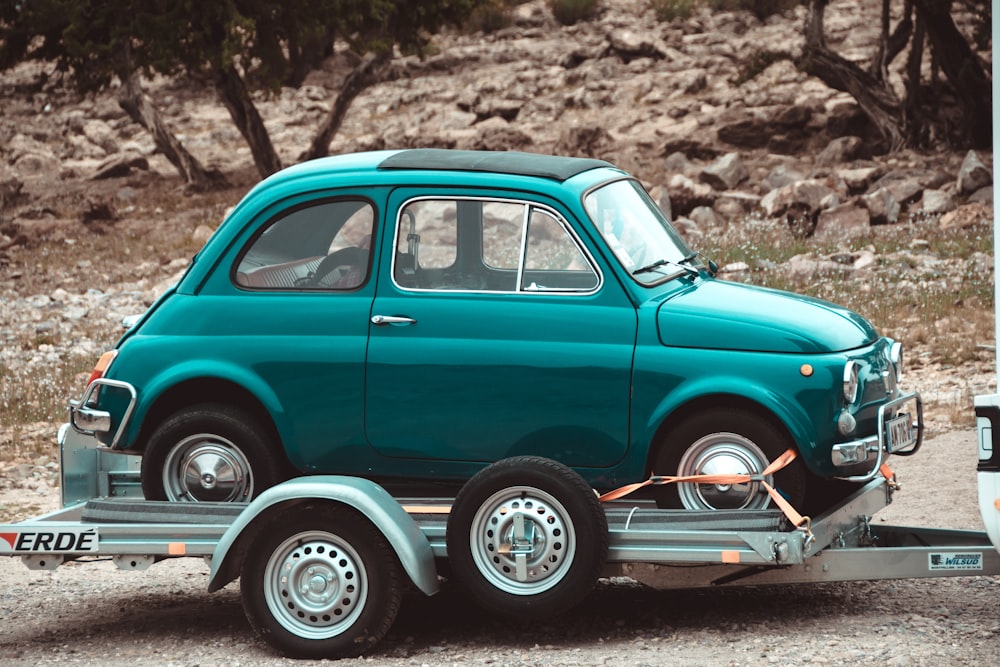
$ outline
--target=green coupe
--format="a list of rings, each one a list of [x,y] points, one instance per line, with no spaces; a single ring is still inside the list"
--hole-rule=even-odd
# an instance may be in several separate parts
[[[386,484],[433,484],[456,487],[490,462],[523,453],[548,457],[574,467],[595,489],[606,490],[658,475],[750,474],[745,484],[687,483],[654,487],[659,505],[692,509],[761,509],[772,501],[759,482],[768,463],[790,448],[799,455],[788,467],[766,477],[795,506],[833,479],[863,481],[877,475],[887,455],[913,453],[923,433],[919,395],[900,391],[901,347],[850,310],[811,298],[722,280],[681,238],[635,178],[604,161],[519,153],[419,149],[340,155],[297,165],[264,180],[243,199],[195,258],[181,280],[138,319],[97,365],[83,397],[71,406],[71,424],[112,448],[142,453],[142,487],[147,499],[242,502],[295,475],[335,473],[367,477]]]

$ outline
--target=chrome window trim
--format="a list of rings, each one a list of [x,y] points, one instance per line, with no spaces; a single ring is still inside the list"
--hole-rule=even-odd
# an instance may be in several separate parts
[[[599,265],[574,228],[561,214],[552,207],[527,200],[491,196],[479,197],[467,195],[422,195],[406,199],[398,206],[391,249],[390,276],[393,285],[401,291],[415,293],[454,294],[521,295],[534,295],[538,296],[555,295],[592,296],[600,291],[604,284],[604,277]],[[396,279],[396,259],[402,222],[402,212],[412,203],[422,201],[442,201],[457,201],[491,202],[522,205],[525,209],[522,229],[521,254],[517,270],[518,288],[514,290],[498,290],[444,289],[409,287],[400,285]],[[525,262],[527,224],[533,209],[545,212],[561,225],[598,279],[597,285],[589,290],[576,290],[568,288],[537,290],[528,290],[520,288]]]

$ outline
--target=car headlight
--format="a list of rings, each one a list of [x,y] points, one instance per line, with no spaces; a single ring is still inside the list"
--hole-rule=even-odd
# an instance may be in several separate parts
[[[843,393],[845,401],[849,404],[853,404],[858,399],[859,385],[859,368],[857,362],[850,360],[845,364],[843,378]]]
[[[890,347],[889,356],[891,365],[892,365],[897,385],[901,382],[903,371],[903,354],[902,343],[898,342],[894,342]]]

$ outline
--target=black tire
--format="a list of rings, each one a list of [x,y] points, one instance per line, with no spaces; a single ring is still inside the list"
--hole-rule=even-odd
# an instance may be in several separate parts
[[[169,417],[157,427],[147,444],[141,464],[141,477],[143,493],[148,500],[237,502],[244,503],[286,478],[284,460],[262,426],[247,413],[232,406],[221,404],[202,404],[183,409]]]
[[[241,572],[240,588],[244,610],[251,626],[258,635],[276,650],[291,657],[317,659],[334,659],[358,656],[379,642],[389,630],[398,612],[402,596],[403,580],[396,555],[380,531],[356,511],[344,507],[306,506],[281,517],[258,535],[248,550]]]
[[[564,612],[579,602],[591,591],[606,561],[609,541],[606,514],[594,491],[575,471],[553,460],[532,456],[520,456],[502,460],[483,469],[463,486],[452,507],[447,528],[448,555],[453,575],[482,607],[492,612],[523,619],[545,618]],[[509,550],[513,536],[523,531],[534,537],[521,535],[523,551],[512,555]]]
[[[653,468],[654,474],[670,476],[720,473],[753,474],[762,473],[766,466],[794,445],[785,432],[773,423],[750,411],[714,409],[705,411],[689,417],[668,433],[661,443]],[[761,484],[751,482],[746,484],[718,485],[684,483],[653,487],[657,503],[659,507],[701,510],[762,509],[774,504]],[[806,495],[808,471],[799,457],[773,475],[768,482],[795,507],[801,509]]]

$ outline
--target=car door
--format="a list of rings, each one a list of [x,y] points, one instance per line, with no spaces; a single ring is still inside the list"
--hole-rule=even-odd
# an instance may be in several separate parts
[[[551,457],[576,467],[609,467],[624,457],[628,445],[631,369],[636,333],[636,311],[618,283],[604,278],[604,271],[556,207],[515,195],[396,190],[388,205],[386,247],[396,249],[391,262],[383,260],[372,313],[366,373],[365,430],[369,443],[383,456],[444,461],[484,462],[527,453]]]

